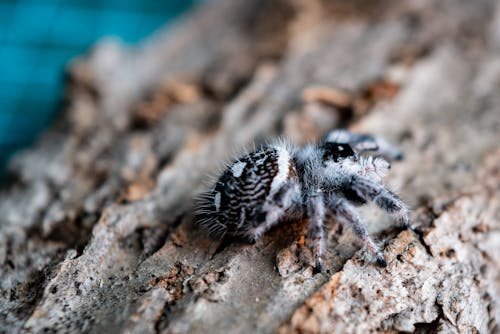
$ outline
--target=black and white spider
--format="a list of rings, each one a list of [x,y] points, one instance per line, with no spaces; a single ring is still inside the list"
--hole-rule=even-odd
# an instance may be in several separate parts
[[[302,217],[308,219],[308,236],[315,259],[315,272],[322,272],[322,255],[324,251],[324,226],[325,216],[328,210],[336,220],[345,225],[350,225],[380,266],[386,267],[387,263],[382,252],[366,231],[364,224],[356,210],[356,206],[372,201],[379,207],[394,216],[401,227],[408,227],[408,210],[404,202],[393,193],[385,188],[381,181],[391,165],[383,157],[394,161],[402,158],[401,152],[395,147],[381,138],[364,134],[355,134],[345,130],[333,130],[318,144],[309,144],[302,148],[298,148],[283,141],[268,145],[245,155],[230,164],[210,190],[201,196],[198,203],[197,222],[214,236],[222,237],[227,236],[243,238],[252,241],[259,239],[268,230],[287,217]]]

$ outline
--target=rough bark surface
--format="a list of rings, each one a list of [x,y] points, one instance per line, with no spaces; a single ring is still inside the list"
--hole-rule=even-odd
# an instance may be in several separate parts
[[[500,4],[495,1],[419,1],[215,0],[188,15],[168,31],[159,33],[134,50],[127,49],[114,41],[100,42],[88,55],[71,62],[66,89],[67,106],[58,120],[33,147],[17,155],[10,164],[9,180],[0,193],[0,332],[228,333],[401,333],[500,333]],[[276,227],[255,244],[218,244],[192,227],[192,197],[204,189],[204,179],[242,147],[284,135],[300,144],[320,138],[326,131],[337,126],[384,136],[400,145],[407,158],[393,167],[387,181],[411,205],[413,231],[397,231],[383,214],[370,208],[363,211],[371,232],[384,245],[389,264],[385,270],[371,263],[350,231],[330,221],[324,274],[312,275],[304,222]]]

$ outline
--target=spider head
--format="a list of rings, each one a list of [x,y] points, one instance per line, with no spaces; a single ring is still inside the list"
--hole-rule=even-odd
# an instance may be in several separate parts
[[[352,148],[349,144],[345,143],[326,142],[321,145],[321,147],[323,150],[323,161],[329,161],[333,160],[335,162],[349,158],[355,158],[356,154]]]

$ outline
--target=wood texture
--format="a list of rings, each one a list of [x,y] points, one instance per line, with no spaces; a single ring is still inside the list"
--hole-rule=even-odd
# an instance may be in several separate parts
[[[500,309],[500,94],[500,5],[494,1],[399,1],[221,0],[210,2],[131,50],[110,39],[100,42],[87,54],[70,63],[66,88],[67,105],[54,125],[29,149],[17,155],[10,163],[9,179],[0,192],[0,332],[243,333],[499,333]],[[405,153],[405,160],[394,165],[386,181],[411,205],[413,231],[397,231],[385,215],[370,207],[362,210],[371,232],[384,245],[389,267],[382,269],[369,262],[350,230],[330,221],[324,274],[313,275],[305,234],[305,222],[282,224],[253,245],[235,243],[222,245],[207,238],[192,226],[192,197],[204,189],[204,180],[243,147],[283,135],[301,144],[320,138],[328,129],[342,127],[383,136],[399,144]]]

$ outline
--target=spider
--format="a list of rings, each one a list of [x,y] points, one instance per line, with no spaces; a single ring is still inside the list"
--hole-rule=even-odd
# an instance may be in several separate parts
[[[380,266],[385,267],[387,263],[383,253],[367,232],[363,222],[356,210],[356,206],[372,201],[380,208],[392,215],[401,227],[409,227],[408,210],[404,202],[396,195],[385,188],[381,181],[391,166],[387,160],[401,160],[402,156],[400,150],[382,138],[364,134],[355,134],[343,129],[337,129],[329,132],[319,144],[309,144],[301,148],[296,147],[284,141],[279,141],[262,147],[241,157],[228,166],[211,188],[200,196],[196,216],[197,223],[212,235],[221,238],[225,236],[241,238],[254,242],[274,226],[287,218],[306,218],[308,222],[308,238],[315,260],[314,273],[322,272],[322,256],[324,252],[324,235],[325,215],[329,212],[339,223],[352,226],[354,232],[363,242],[366,248]]]

